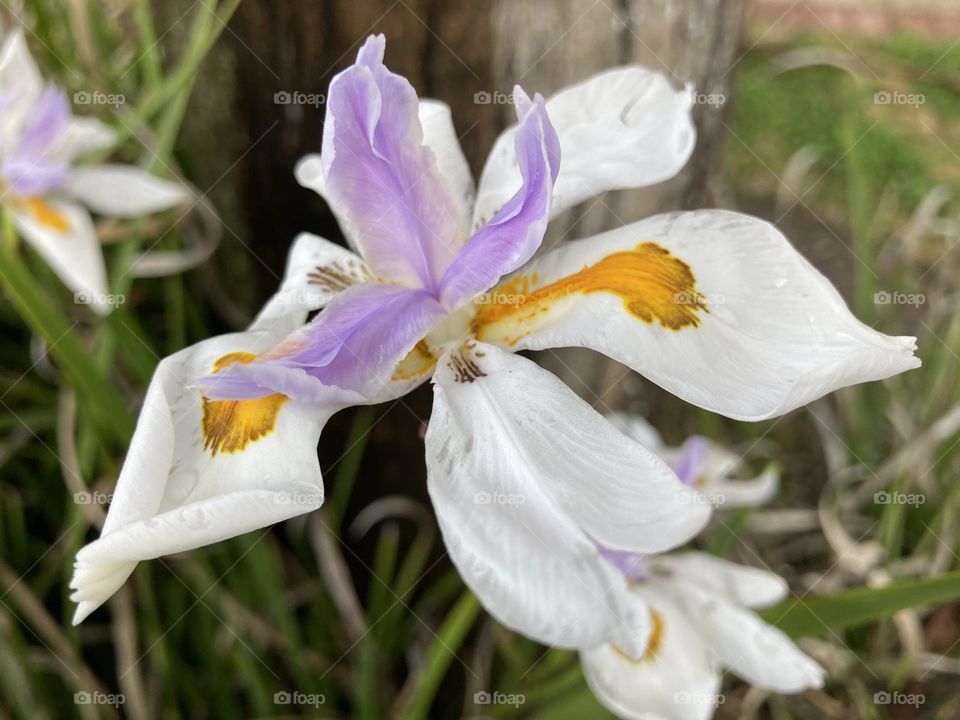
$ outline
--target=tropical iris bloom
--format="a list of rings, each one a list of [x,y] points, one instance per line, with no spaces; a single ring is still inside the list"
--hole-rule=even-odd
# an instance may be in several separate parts
[[[783,413],[848,383],[884,378],[917,365],[912,338],[887,338],[855,320],[831,285],[769,224],[733,212],[707,211],[657,216],[533,258],[551,217],[602,191],[659,183],[684,165],[694,143],[688,101],[661,76],[638,67],[614,68],[545,100],[514,91],[518,120],[497,142],[475,191],[445,105],[419,101],[410,83],[383,67],[384,38],[372,37],[329,88],[321,156],[304,159],[297,176],[327,199],[357,253],[331,251],[308,275],[313,286],[324,290],[324,309],[312,321],[268,345],[280,327],[261,317],[263,332],[217,338],[164,361],[154,381],[101,538],[79,552],[73,585],[79,621],[116,590],[138,561],[208,543],[317,507],[320,478],[313,452],[301,459],[329,416],[345,406],[393,399],[432,378],[435,404],[426,437],[428,485],[449,554],[471,589],[500,622],[546,644],[582,648],[611,643],[640,658],[654,629],[634,593],[599,548],[644,554],[659,553],[683,543],[701,529],[711,512],[660,458],[617,429],[551,374],[515,352],[573,345],[594,348],[630,366],[690,402],[736,418],[759,419]],[[281,514],[269,503],[270,492],[288,499]],[[313,489],[310,502],[294,503],[306,483]]]
[[[580,652],[584,674],[595,695],[613,714],[633,720],[708,720],[719,702],[723,668],[728,668],[753,685],[780,693],[792,693],[823,686],[823,670],[778,630],[766,624],[750,610],[774,605],[788,595],[788,585],[776,574],[757,568],[742,566],[699,551],[647,556],[601,548],[601,552],[622,574],[639,604],[648,613],[653,630],[639,659],[611,643]],[[702,499],[735,507],[759,505],[772,497],[776,488],[776,473],[770,469],[754,481],[734,481],[729,478],[730,467],[737,465],[738,457],[727,449],[698,437],[690,437],[679,449],[663,447],[656,430],[638,416],[619,416],[611,418],[624,432],[655,451],[675,469],[681,481],[700,490]]]
[[[820,666],[796,647],[785,634],[761,620],[751,609],[772,606],[786,597],[789,588],[779,576],[762,569],[739,565],[702,552],[684,552],[633,559],[624,575],[638,606],[649,613],[653,630],[639,658],[612,643],[581,651],[581,663],[589,686],[605,706],[620,717],[641,720],[707,720],[719,702],[723,668],[728,668],[752,685],[780,693],[794,693],[823,686],[824,673]]]
[[[109,311],[106,273],[101,249],[88,209],[103,216],[134,217],[168,208],[185,201],[190,196],[183,186],[157,178],[133,166],[106,164],[83,167],[74,162],[85,154],[113,146],[116,134],[101,121],[88,117],[73,117],[67,95],[60,89],[45,84],[20,31],[8,33],[0,48],[0,202],[10,214],[20,235],[30,243],[78,298],[100,312]]]
[[[746,480],[734,479],[743,464],[744,457],[735,453],[722,445],[702,436],[690,436],[679,447],[670,447],[665,444],[657,430],[640,415],[621,413],[613,413],[607,416],[620,430],[658,455],[671,467],[681,481],[699,493],[695,500],[720,506],[737,507],[756,507],[764,504],[774,497],[779,487],[780,470],[776,464],[771,464],[757,477]]]

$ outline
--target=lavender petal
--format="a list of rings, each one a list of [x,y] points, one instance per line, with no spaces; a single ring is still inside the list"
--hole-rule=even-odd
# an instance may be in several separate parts
[[[369,38],[360,51],[356,64],[339,74],[330,85],[322,148],[325,194],[370,267],[383,280],[435,291],[441,272],[465,240],[457,206],[441,176],[433,152],[423,144],[423,133],[418,116],[418,97],[407,79],[388,71],[382,63],[385,41],[382,35]]]
[[[549,218],[552,191],[560,164],[559,141],[546,113],[543,98],[538,95],[531,102],[519,87],[514,90],[520,123],[516,136],[516,150],[522,181],[520,189],[484,226],[477,230],[456,256],[444,273],[440,285],[440,300],[445,307],[453,309],[469,298],[492,287],[501,276],[517,268],[531,258],[542,241]]]

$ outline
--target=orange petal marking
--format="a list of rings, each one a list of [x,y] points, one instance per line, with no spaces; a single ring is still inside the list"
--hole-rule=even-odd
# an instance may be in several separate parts
[[[529,278],[523,275],[510,279],[487,294],[488,301],[479,307],[472,324],[475,338],[513,345],[549,320],[542,316],[558,306],[560,302],[573,296],[604,292],[620,296],[627,312],[645,323],[657,323],[663,328],[677,331],[689,327],[697,327],[701,320],[699,312],[709,312],[704,297],[696,290],[694,274],[688,265],[654,242],[642,242],[632,249],[613,253],[578,271],[537,289],[530,289],[540,280],[535,274]]]
[[[70,225],[69,221],[65,215],[43,200],[38,198],[30,198],[23,201],[24,205],[37,222],[50,228],[58,232],[66,232],[70,229]]]
[[[219,453],[234,453],[242,451],[250,444],[263,438],[273,431],[280,410],[289,398],[282,394],[274,394],[260,398],[244,400],[209,400],[203,397],[202,420],[202,431],[205,449],[215,456]],[[234,363],[247,364],[256,358],[255,354],[244,352],[233,352],[222,357],[213,364],[213,372],[216,373]]]

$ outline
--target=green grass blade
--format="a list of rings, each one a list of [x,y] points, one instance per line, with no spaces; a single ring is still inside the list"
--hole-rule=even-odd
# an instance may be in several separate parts
[[[462,595],[444,621],[429,649],[423,671],[410,700],[406,707],[399,713],[398,720],[417,720],[428,716],[431,705],[442,680],[477,616],[480,609],[479,603],[473,594],[468,591]]]
[[[950,602],[960,598],[960,571],[930,578],[903,580],[882,588],[856,588],[830,596],[807,598],[792,598],[774,607],[761,611],[760,616],[793,638],[820,635],[888,618],[900,610],[920,606],[930,606]]]

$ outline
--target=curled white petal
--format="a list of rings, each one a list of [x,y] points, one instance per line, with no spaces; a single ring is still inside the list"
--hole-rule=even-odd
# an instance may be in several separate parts
[[[645,611],[632,603],[624,577],[598,553],[596,542],[619,549],[649,552],[676,546],[695,534],[709,517],[709,508],[690,501],[692,495],[654,455],[623,435],[554,376],[524,358],[478,343],[467,358],[449,354],[440,360],[435,377],[435,403],[426,438],[429,489],[449,553],[466,581],[497,620],[545,643],[569,647],[585,647],[616,639],[626,651],[641,655],[649,630]]]
[[[685,165],[694,147],[695,131],[690,114],[691,101],[688,90],[674,89],[667,78],[657,72],[635,65],[610,69],[562,90],[547,101],[545,109],[560,139],[561,163],[553,197],[552,216],[605,191],[648,186],[671,178]],[[511,197],[520,184],[513,139],[514,129],[510,128],[498,138],[481,174],[474,217],[475,224],[485,222]]]
[[[475,196],[475,189],[473,177],[461,147],[452,119],[450,107],[441,101],[430,99],[421,99],[419,105],[419,118],[424,132],[424,144],[433,150],[439,171],[449,185],[461,215],[465,236],[469,235]]]
[[[191,196],[187,188],[180,184],[162,179],[133,166],[105,164],[91,167],[75,168],[63,192],[80,201],[99,215],[130,218],[163,210],[188,201]]]
[[[662,588],[640,584],[634,592],[657,616],[657,639],[650,644],[647,655],[639,660],[627,657],[614,645],[609,644],[581,651],[581,662],[588,685],[602,703],[619,717],[635,720],[707,720],[712,717],[720,697],[721,679],[720,666],[710,648],[672,596]]]
[[[113,307],[108,291],[106,271],[101,247],[88,212],[78,205],[66,201],[34,199],[26,202],[12,205],[11,212],[14,223],[23,239],[33,246],[55,273],[75,295],[75,301],[80,304],[86,304],[100,314],[108,314]]]
[[[281,288],[263,308],[249,329],[256,330],[269,328],[280,334],[290,333],[302,325],[305,311],[313,311],[323,308],[338,294],[348,287],[370,280],[372,276],[362,259],[353,252],[322,237],[308,233],[301,233],[295,238],[288,255],[285,280]]]
[[[919,366],[914,338],[885,336],[856,319],[834,287],[798,253],[775,227],[756,218],[719,209],[660,215],[587,239],[573,242],[534,261],[519,274],[532,285],[518,310],[479,329],[480,340],[505,344],[515,350],[575,346],[590,347],[620,361],[685,400],[736,419],[759,420],[783,414],[843,386],[885,378]],[[589,273],[587,282],[577,284],[578,273]]]
[[[78,624],[121,586],[139,561],[206,545],[316,509],[323,501],[323,488],[316,447],[324,423],[339,408],[309,406],[275,397],[249,401],[247,405],[210,403],[188,386],[236,353],[257,354],[273,346],[291,327],[303,323],[318,298],[305,289],[314,261],[328,250],[326,240],[304,235],[295,243],[278,296],[284,301],[270,304],[249,331],[212,338],[185,349],[161,361],[151,381],[125,462],[116,486],[101,537],[78,551],[71,587],[78,606],[73,621]]]
[[[675,583],[678,595],[723,665],[751,684],[780,693],[797,693],[808,689],[823,687],[824,671],[817,663],[802,652],[783,632],[761,620],[756,614],[711,591],[699,581],[680,580]]]

